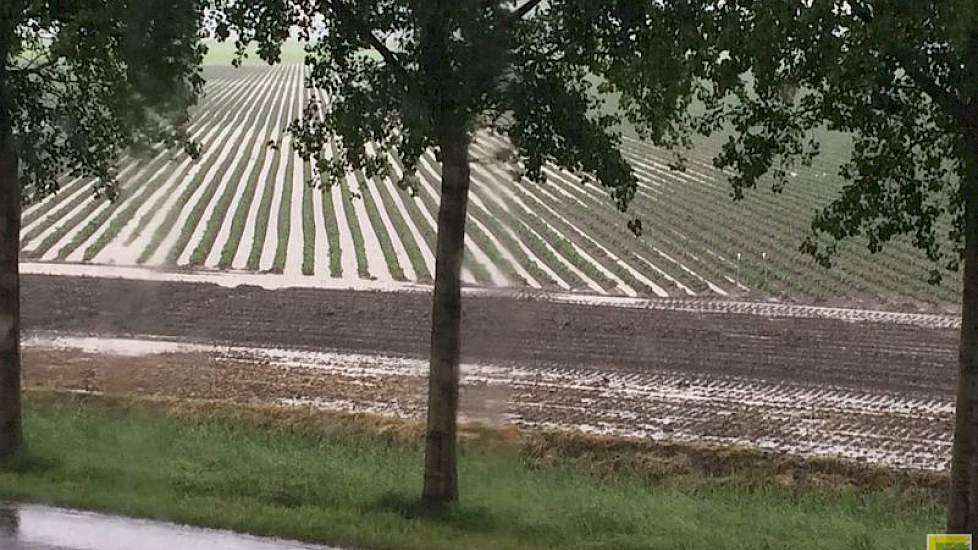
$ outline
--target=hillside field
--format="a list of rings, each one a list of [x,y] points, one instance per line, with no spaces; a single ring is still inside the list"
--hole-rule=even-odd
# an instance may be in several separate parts
[[[144,159],[126,159],[120,167],[120,196],[114,203],[92,199],[91,180],[65,177],[58,194],[24,208],[22,249],[25,261],[79,263],[252,273],[272,272],[294,277],[297,285],[316,279],[371,280],[381,283],[430,283],[433,273],[440,168],[431,153],[420,162],[421,187],[413,198],[388,179],[370,181],[353,172],[333,188],[314,187],[312,167],[296,156],[286,126],[319,91],[304,88],[302,64],[226,66],[227,51],[214,51],[215,64],[205,68],[206,94],[192,116],[191,135],[203,145],[203,155],[195,162],[169,151]],[[573,174],[550,166],[543,184],[515,180],[515,169],[497,160],[507,144],[497,136],[481,133],[472,144],[473,178],[463,280],[470,285],[647,297],[735,297],[839,305],[867,305],[893,308],[950,307],[956,302],[960,276],[948,275],[941,287],[927,285],[928,261],[906,241],[894,242],[883,254],[871,255],[858,240],[842,247],[835,269],[825,270],[797,251],[816,209],[828,203],[841,186],[837,172],[848,151],[848,140],[835,136],[822,145],[825,152],[815,165],[792,173],[793,182],[779,195],[762,188],[740,203],[732,204],[726,176],[711,164],[718,140],[703,141],[690,154],[686,172],[670,171],[671,153],[629,137],[622,146],[641,183],[628,217],[616,211],[605,190]],[[645,234],[636,239],[625,226],[631,215],[643,219]],[[397,158],[390,158],[396,173],[401,169]],[[290,52],[286,61],[302,55]]]

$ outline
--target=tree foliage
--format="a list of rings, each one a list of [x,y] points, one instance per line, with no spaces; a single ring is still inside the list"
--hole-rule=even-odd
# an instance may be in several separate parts
[[[428,150],[437,148],[439,131],[436,113],[446,112],[470,133],[487,127],[510,138],[523,169],[520,173],[538,181],[547,162],[586,174],[607,188],[616,205],[624,212],[636,191],[636,178],[618,150],[621,124],[625,118],[656,142],[669,145],[682,143],[690,127],[683,120],[696,87],[691,77],[698,60],[690,58],[691,43],[705,44],[703,29],[684,26],[696,9],[696,2],[648,3],[623,0],[597,3],[584,0],[529,1],[525,3],[462,0],[445,7],[436,2],[405,0],[255,0],[227,3],[220,11],[219,36],[234,37],[241,55],[249,44],[257,43],[259,55],[270,62],[276,61],[290,26],[298,26],[307,45],[308,84],[322,89],[329,99],[325,104],[310,103],[303,118],[294,125],[302,156],[316,158],[319,169],[331,183],[351,169],[364,170],[367,176],[393,176],[387,154],[395,154],[404,165],[402,186],[413,190],[416,161]],[[445,51],[432,58],[424,37],[432,24],[450,29]],[[623,114],[603,109],[608,94],[621,97]],[[336,155],[321,154],[335,141]]]
[[[605,93],[621,96],[625,117],[658,143],[681,143],[690,127],[686,108],[692,100],[695,49],[685,42],[704,43],[702,29],[683,31],[696,12],[694,1],[657,2],[568,0],[525,0],[521,3],[495,0],[230,0],[218,10],[217,34],[225,39],[234,35],[240,56],[253,41],[264,60],[274,62],[293,25],[307,42],[307,85],[324,90],[327,102],[310,104],[301,119],[292,124],[301,156],[313,159],[328,186],[354,168],[370,177],[389,176],[409,191],[417,187],[415,172],[421,155],[434,150],[442,165],[432,325],[423,501],[437,507],[458,499],[456,454],[461,308],[460,282],[470,174],[469,144],[479,130],[492,130],[509,138],[520,174],[540,182],[547,162],[581,173],[603,185],[618,208],[624,212],[637,192],[637,179],[619,151],[621,115],[602,109]],[[642,224],[633,219],[628,226],[638,234]],[[403,164],[403,171],[392,168],[391,157]]]
[[[187,142],[181,128],[187,119],[187,110],[196,100],[204,84],[199,70],[205,50],[202,42],[205,0],[6,0],[0,8],[0,55],[3,65],[0,75],[0,106],[9,117],[20,166],[19,178],[22,196],[31,202],[58,190],[58,180],[66,175],[97,177],[96,192],[111,198],[115,195],[116,162],[123,154],[162,146],[183,145],[189,153],[196,153],[196,146]]]
[[[773,175],[776,191],[789,184],[790,167],[797,163],[810,164],[819,153],[817,131],[826,129],[850,134],[853,140],[852,157],[840,170],[846,184],[838,198],[818,213],[802,249],[828,267],[841,239],[862,236],[873,253],[897,236],[906,235],[936,263],[931,279],[939,281],[942,267],[957,269],[962,246],[963,216],[960,182],[966,169],[965,129],[978,127],[974,106],[978,100],[978,4],[965,0],[934,2],[906,2],[899,0],[815,0],[811,2],[732,0],[717,11],[719,49],[726,53],[704,72],[712,87],[702,97],[709,108],[697,127],[708,132],[723,128],[731,133],[715,162],[718,167],[731,170],[734,198],[740,198],[766,174]]]
[[[828,267],[840,240],[862,236],[874,253],[898,236],[907,236],[935,263],[930,280],[938,282],[944,269],[964,268],[955,429],[951,458],[947,530],[952,533],[967,532],[978,535],[978,423],[974,422],[978,404],[978,4],[972,0],[917,2],[895,0],[727,0],[714,6],[721,57],[705,65],[704,78],[711,86],[702,96],[707,113],[694,125],[705,133],[722,129],[731,132],[714,164],[730,171],[734,198],[739,198],[765,174],[772,173],[775,191],[789,184],[788,169],[795,163],[810,163],[820,153],[815,131],[824,129],[848,133],[853,141],[851,157],[839,172],[846,182],[839,196],[814,217],[811,233],[800,248]]]
[[[204,51],[201,43],[205,0],[4,0],[0,5],[0,321],[0,459],[12,458],[23,449],[20,397],[20,287],[19,276],[21,205],[57,191],[62,177],[95,177],[95,195],[114,198],[116,194],[116,165],[122,155],[183,143],[188,152],[195,155],[197,147],[186,142],[182,127],[187,118],[187,108],[195,102],[204,82],[198,71]]]

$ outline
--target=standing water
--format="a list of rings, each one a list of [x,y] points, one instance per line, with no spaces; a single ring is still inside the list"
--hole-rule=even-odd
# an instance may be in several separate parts
[[[331,548],[275,539],[268,539],[216,530],[196,528],[154,521],[132,519],[88,512],[81,512],[43,506],[0,503],[0,550],[152,550],[339,550]]]

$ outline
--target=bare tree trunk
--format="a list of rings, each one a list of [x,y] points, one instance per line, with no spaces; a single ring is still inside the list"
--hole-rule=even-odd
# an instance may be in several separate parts
[[[438,221],[436,269],[432,314],[429,384],[423,499],[427,505],[442,506],[458,499],[457,449],[457,423],[460,347],[461,301],[461,268],[464,255],[464,240],[470,176],[468,161],[468,139],[464,130],[448,133],[441,139],[442,179],[441,200]]]
[[[974,458],[978,433],[978,411],[975,406],[978,401],[978,133],[970,131],[965,141],[967,165],[966,173],[961,185],[964,201],[965,216],[964,225],[963,289],[962,314],[959,350],[959,366],[954,437],[952,451],[947,526],[947,533],[971,533],[978,536],[978,528],[975,496],[978,491],[978,474]]]
[[[0,460],[9,458],[21,451],[23,445],[20,386],[20,351],[19,347],[20,325],[19,254],[21,205],[18,181],[18,160],[14,148],[11,123],[5,110],[0,107]],[[3,88],[3,78],[0,74],[0,88]]]

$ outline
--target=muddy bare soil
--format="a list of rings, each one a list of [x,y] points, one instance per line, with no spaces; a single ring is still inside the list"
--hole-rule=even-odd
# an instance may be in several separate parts
[[[945,401],[953,396],[957,330],[884,322],[859,322],[821,318],[777,317],[754,314],[609,307],[538,300],[478,296],[465,299],[463,349],[466,362],[501,362],[647,374],[662,372],[698,377],[725,376],[812,386],[898,393],[907,397]],[[254,287],[228,288],[205,284],[28,275],[24,277],[24,328],[29,331],[52,331],[91,335],[140,336],[146,335],[219,344],[316,350],[320,349],[423,357],[427,351],[430,302],[427,294],[364,292],[312,289],[267,290]]]
[[[693,378],[676,375],[648,375],[564,368],[522,368],[514,366],[466,364],[462,366],[460,412],[463,421],[497,426],[514,425],[525,428],[555,428],[611,436],[715,447],[748,447],[807,457],[831,457],[904,469],[943,470],[950,447],[951,408],[925,400],[847,390],[820,390],[783,383],[768,383],[727,377]],[[421,420],[424,414],[426,382],[424,360],[373,355],[302,352],[256,348],[181,348],[184,344],[156,341],[56,338],[52,340],[32,339],[25,345],[25,387],[73,393],[202,400],[372,413]],[[118,354],[120,347],[127,350],[156,348],[156,352],[144,355]]]
[[[957,332],[953,320],[850,310],[817,310],[755,304],[665,300],[629,307],[498,296],[469,296],[465,298],[461,414],[471,420],[536,428],[557,428],[652,440],[750,447],[805,456],[831,456],[901,468],[939,470],[946,468],[952,426]],[[27,275],[24,287],[25,328],[37,337],[26,341],[25,378],[28,386],[74,391],[259,402],[370,412],[417,418],[423,414],[429,303],[427,294],[303,289],[268,290],[255,287],[228,288],[209,284]],[[125,349],[157,350],[131,356]],[[201,343],[183,350],[174,342]],[[77,335],[97,336],[91,343]]]

